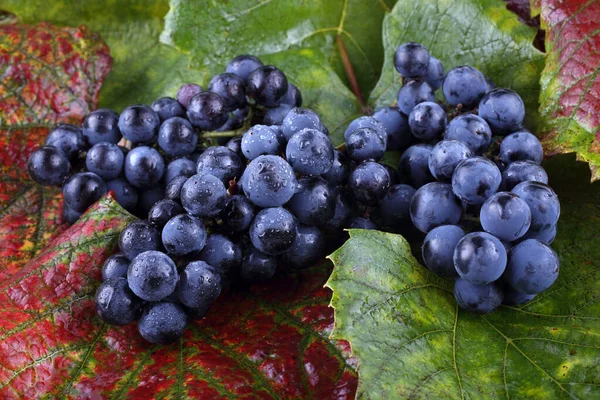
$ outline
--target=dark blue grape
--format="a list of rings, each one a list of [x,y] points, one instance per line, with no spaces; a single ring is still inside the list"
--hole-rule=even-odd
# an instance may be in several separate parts
[[[443,82],[442,89],[444,95],[449,105],[453,107],[461,106],[469,109],[475,107],[487,91],[487,83],[483,74],[472,66],[459,66],[450,70],[445,77]]]
[[[481,204],[497,191],[501,182],[501,173],[497,166],[492,162],[482,157],[472,157],[461,162],[455,169],[452,179],[452,188],[454,192],[460,199],[468,204],[475,205]]]
[[[520,129],[524,119],[525,113],[525,109],[523,101],[517,93],[509,89],[501,88],[491,90],[479,101],[479,108],[478,112],[479,116],[485,119],[495,134],[506,134]]]
[[[441,87],[442,85],[445,74],[445,70],[442,63],[435,57],[431,56],[429,62],[426,73],[424,79],[431,87],[434,91]]]
[[[242,252],[239,246],[224,235],[214,233],[209,235],[205,245],[198,257],[200,260],[204,261],[215,269],[221,275],[225,274],[232,269],[238,267],[242,261]]]
[[[124,137],[134,143],[149,142],[153,140],[157,135],[160,124],[160,119],[157,113],[149,107],[145,105],[137,104],[139,105],[132,105],[124,109],[119,118],[118,126],[120,131]]]
[[[488,124],[479,116],[472,114],[463,114],[452,119],[448,125],[444,134],[444,140],[457,140],[463,142],[470,148],[474,155],[480,155],[486,152],[492,141],[492,133]]]
[[[409,42],[401,45],[396,50],[394,58],[394,64],[397,71],[405,78],[417,78],[424,77],[427,73],[427,69],[430,62],[430,55],[426,48],[420,44],[415,42]]]
[[[209,85],[208,90],[218,94],[225,100],[225,108],[229,111],[245,107],[247,103],[246,98],[246,91],[244,79],[233,73],[222,73],[212,78]]]
[[[541,166],[529,161],[515,161],[517,162],[510,163],[502,173],[502,183],[505,190],[512,190],[517,185],[522,182],[529,181],[533,181],[548,184],[548,176],[545,170]]]
[[[441,106],[434,102],[427,101],[418,104],[411,110],[408,121],[413,136],[424,141],[432,141],[441,137],[445,130],[447,122],[447,118],[446,113]]]
[[[357,129],[349,135],[346,141],[346,149],[349,156],[353,161],[360,162],[366,160],[373,160],[377,161],[381,159],[386,151],[387,139],[385,132],[379,132],[372,128],[361,128]]]
[[[368,161],[357,166],[351,174],[348,181],[348,185],[353,196],[360,204],[375,206],[381,201],[391,186],[391,179],[385,167],[375,162]]]
[[[429,158],[433,148],[433,146],[425,144],[419,144],[409,147],[402,155],[399,163],[398,172],[402,182],[410,185],[417,189],[425,184],[435,180],[429,169]]]
[[[548,229],[558,221],[560,214],[560,204],[557,196],[550,186],[543,183],[527,181],[519,184],[511,190],[526,202],[531,211],[532,220],[530,229],[535,232],[539,232]]]
[[[360,229],[373,230],[377,230],[380,228],[373,221],[368,218],[360,217],[355,217],[350,221],[349,226],[350,229]]]
[[[176,95],[177,101],[186,109],[188,108],[191,100],[194,96],[202,92],[202,88],[196,84],[183,84],[179,89]]]
[[[192,97],[192,98],[187,109],[187,116],[192,125],[197,128],[204,131],[212,131],[217,129],[220,127],[227,121],[228,117],[227,109],[223,97],[213,92],[202,92]]]
[[[202,250],[206,244],[207,234],[204,224],[201,220],[191,215],[181,214],[173,217],[167,222],[162,231],[162,243],[168,253],[178,256],[182,256]]]
[[[498,238],[486,232],[474,232],[463,236],[456,246],[453,257],[455,267],[459,275],[464,279],[472,283],[479,284],[487,284],[496,281],[504,273],[507,263],[507,256],[505,248]]]
[[[299,224],[297,231],[297,235],[294,246],[291,249],[280,256],[280,265],[297,270],[310,268],[324,256],[325,242],[323,235],[317,227]]]
[[[115,200],[124,208],[129,211],[133,211],[138,203],[139,198],[139,194],[137,188],[136,188],[124,179],[120,178],[106,182],[106,186],[108,191],[112,191],[114,194]]]
[[[257,69],[263,66],[263,64],[257,57],[250,55],[239,55],[231,60],[228,64],[226,68],[226,72],[235,74],[242,78],[243,80],[247,80],[251,73]]]
[[[380,122],[383,126],[387,135],[387,150],[392,151],[402,150],[408,147],[412,141],[412,137],[408,123],[408,117],[404,114],[396,107],[384,107],[374,111],[372,117]]]
[[[310,177],[306,178],[302,178],[298,180],[298,188],[288,204],[289,209],[298,219],[302,223],[308,225],[318,225],[323,224],[333,217],[335,208],[335,196],[325,180],[317,177]]]
[[[273,108],[266,109],[262,119],[262,123],[266,125],[282,125],[284,120],[287,115],[293,108],[292,106],[285,104],[281,104],[280,106]]]
[[[480,221],[484,230],[502,240],[510,242],[518,239],[524,235],[529,229],[531,222],[531,212],[526,202],[513,193],[507,192],[499,192],[488,198],[481,208],[480,215]]]
[[[205,174],[197,174],[188,179],[181,189],[181,202],[186,211],[192,215],[199,217],[213,217],[219,214],[224,207],[227,199],[227,192],[222,182],[216,176]]]
[[[142,216],[147,214],[150,210],[152,206],[162,199],[164,199],[165,189],[164,185],[159,184],[151,188],[139,191],[139,196],[137,208],[139,213],[141,213]]]
[[[82,128],[83,134],[89,145],[93,145],[102,142],[118,143],[122,137],[119,127],[119,115],[111,109],[98,109],[88,114],[83,123]]]
[[[254,207],[250,201],[245,197],[241,195],[236,195],[230,197],[221,213],[221,217],[225,225],[230,229],[237,232],[247,231],[254,217]]]
[[[112,277],[103,282],[97,290],[95,296],[95,306],[96,312],[101,319],[105,322],[112,325],[126,325],[133,322],[141,316],[143,302],[129,289],[127,280],[122,277]]]
[[[276,155],[279,151],[280,144],[276,134],[269,126],[263,125],[255,125],[245,132],[242,138],[241,148],[244,155],[248,160],[252,160],[261,155]]]
[[[288,162],[296,172],[308,175],[320,175],[326,173],[331,169],[333,162],[333,147],[328,136],[317,130],[307,128],[293,135],[288,142],[286,148],[286,157]]]
[[[286,140],[290,140],[292,136],[304,129],[312,129],[327,133],[327,132],[318,115],[312,110],[305,108],[294,107],[288,112],[281,123],[281,128]]]
[[[416,191],[413,187],[403,184],[398,184],[390,187],[390,188],[379,204],[378,212],[378,216],[381,220],[384,226],[399,228],[410,219],[410,203]]]
[[[211,175],[221,180],[224,185],[228,185],[230,180],[232,180],[241,176],[244,169],[244,166],[240,158],[235,152],[228,148],[223,146],[215,146],[207,149],[199,156],[196,170],[198,174],[206,174]]]
[[[276,107],[280,105],[281,101],[286,95],[289,86],[288,81],[284,73],[274,66],[268,65],[254,70],[247,79],[247,88],[249,97],[255,100],[257,104],[267,107]]]
[[[281,100],[280,105],[288,105],[292,107],[301,107],[302,103],[302,95],[300,90],[293,84],[289,83],[288,85],[288,89],[285,96]]]
[[[513,288],[522,293],[529,294],[537,294],[547,289],[554,283],[558,276],[560,263],[557,255],[551,248],[539,241],[534,239],[527,239],[514,246],[509,253],[508,264],[504,278]]]
[[[158,151],[152,148],[144,146],[140,146],[133,149],[129,152],[125,158],[124,169],[126,179],[133,185],[139,188],[143,189],[152,187],[158,183],[164,175],[165,167],[163,158]]]
[[[525,131],[518,131],[506,136],[501,142],[499,155],[501,160],[507,164],[518,161],[531,161],[537,164],[541,163],[543,159],[543,150],[540,142],[532,133]]]
[[[501,288],[497,283],[483,284],[483,285],[471,283],[464,279],[459,278],[455,280],[454,295],[459,307],[478,314],[489,314],[499,307],[503,300],[503,293]]]
[[[241,148],[241,144],[242,138],[240,137],[235,137],[230,139],[226,142],[225,147],[226,147],[233,151],[240,159],[242,162],[244,157]]]
[[[146,340],[152,343],[165,345],[173,342],[183,336],[184,330],[187,323],[187,317],[185,312],[180,305],[169,302],[163,302],[161,303],[152,303],[147,305],[138,323],[138,328],[141,336]]]
[[[120,176],[123,170],[125,156],[120,148],[115,144],[106,142],[102,142],[96,144],[89,149],[86,156],[86,166],[89,172],[92,172],[99,176],[106,181],[114,179]]]
[[[293,215],[288,211],[280,207],[275,207],[262,210],[257,214],[250,226],[249,232],[252,243],[257,249],[264,253],[271,255],[277,255],[291,249],[294,245],[297,234],[297,223]]]
[[[438,226],[445,225],[454,225],[458,223],[462,215],[462,206],[460,200],[453,194],[451,185],[438,182],[433,182],[425,185],[417,190],[411,200],[410,207],[410,213],[411,219],[416,228],[425,233]]]
[[[236,130],[242,127],[249,113],[250,107],[246,106],[247,107],[236,109],[228,113],[227,121],[215,131],[219,132],[224,132],[229,131]],[[216,138],[219,145],[225,144],[229,139],[225,137],[223,138]]]
[[[120,278],[118,277],[126,278],[128,269],[130,262],[124,255],[120,253],[116,253],[106,259],[101,270],[102,280],[105,281],[111,278]]]
[[[69,173],[71,167],[68,159],[64,152],[56,147],[48,146],[43,146],[32,153],[28,159],[27,163],[27,167],[29,175],[33,180],[39,184],[46,186],[57,185],[61,185]]]
[[[127,278],[130,288],[136,295],[144,300],[151,301],[158,301],[165,298],[174,292],[179,278],[176,266],[169,256],[159,251],[145,251],[132,259],[127,273]]]
[[[63,212],[62,212],[64,220],[69,224],[73,224],[81,217],[83,213],[75,211],[65,204],[63,204]]]
[[[376,131],[378,135],[382,137],[385,136],[387,141],[387,134],[384,125],[378,120],[373,117],[369,116],[363,116],[354,120],[349,124],[344,133],[344,139],[347,141],[351,134],[357,130],[363,128],[370,128]]]
[[[173,200],[164,199],[157,202],[153,205],[148,213],[148,222],[157,228],[157,229],[162,230],[169,220],[178,215],[186,213],[183,207]]]
[[[413,108],[418,104],[425,102],[431,102],[435,101],[435,96],[433,90],[426,82],[413,80],[415,81],[410,81],[400,88],[397,97],[398,107],[404,114],[409,115]]]
[[[182,273],[177,288],[177,292],[180,302],[187,307],[194,309],[206,309],[221,295],[222,287],[221,276],[215,268],[203,261],[196,261],[188,264]]]
[[[118,244],[121,251],[129,260],[133,260],[138,254],[148,251],[155,250],[159,250],[162,248],[160,234],[156,227],[145,221],[137,220],[126,226],[120,234]]]
[[[47,146],[52,146],[62,150],[69,159],[73,160],[77,158],[81,152],[85,151],[88,147],[81,128],[70,124],[60,124],[52,130],[46,139],[45,144]]]
[[[179,176],[190,177],[196,173],[196,163],[188,158],[179,158],[170,162],[167,166],[164,180],[167,184],[173,180],[174,178]]]
[[[347,227],[352,216],[352,207],[348,198],[350,196],[343,191],[339,190],[335,197],[335,202],[334,215],[330,220],[326,222],[325,227],[326,228],[334,231],[338,231]]]
[[[198,141],[198,136],[189,121],[181,117],[173,117],[163,122],[160,127],[158,135],[158,145],[167,155],[175,157],[186,156],[195,151]]]
[[[506,284],[504,287],[504,295],[503,304],[514,306],[522,305],[534,299],[537,294],[527,294],[521,293]]]
[[[331,169],[327,173],[323,174],[323,178],[333,187],[336,187],[345,184],[349,176],[351,168],[350,161],[346,154],[340,150],[334,149],[333,152],[334,157]]]
[[[157,100],[152,103],[151,107],[158,115],[161,121],[165,121],[172,118],[177,117],[185,117],[185,110],[181,104],[176,100],[170,97],[164,97]]]
[[[275,273],[277,268],[277,262],[275,257],[264,253],[258,250],[253,246],[249,246],[245,252],[243,261],[240,270],[240,275],[245,281],[254,282],[262,282],[271,279]]]
[[[535,239],[547,245],[549,245],[553,242],[556,237],[557,233],[557,224],[537,230],[530,229],[524,236],[524,238],[531,239]]]
[[[428,164],[430,172],[437,180],[445,182],[450,182],[455,169],[460,162],[474,155],[465,143],[455,140],[444,140],[437,143],[433,148],[429,157]]]
[[[181,190],[186,181],[187,181],[188,177],[184,176],[177,176],[168,183],[165,188],[165,198],[173,201],[180,202],[181,196]]]
[[[72,209],[78,212],[84,212],[89,207],[104,196],[107,192],[107,188],[105,182],[96,174],[89,172],[75,174],[69,178],[63,187],[63,194],[64,202]]]
[[[455,248],[459,241],[466,234],[461,227],[454,225],[442,225],[431,230],[426,236],[423,242],[422,249],[422,255],[425,266],[433,272],[441,276],[448,277],[457,277],[458,274],[455,268],[453,258]]]
[[[271,207],[283,205],[289,201],[294,194],[297,184],[293,169],[284,159],[278,156],[268,155],[257,157],[248,165],[241,181],[245,195],[249,198],[251,202],[260,207]]]

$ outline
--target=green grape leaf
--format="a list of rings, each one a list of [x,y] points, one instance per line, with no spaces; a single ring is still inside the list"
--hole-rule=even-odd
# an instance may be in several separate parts
[[[600,394],[600,251],[597,241],[596,228],[600,222],[600,183],[590,184],[585,164],[575,162],[572,156],[556,157],[545,164],[553,186],[561,200],[562,213],[558,226],[558,236],[553,245],[561,260],[560,274],[556,283],[529,303],[519,307],[502,306],[492,314],[481,316],[459,310],[453,298],[453,282],[438,277],[417,262],[411,253],[408,243],[401,236],[382,232],[353,230],[350,239],[330,257],[336,265],[327,285],[334,290],[332,305],[335,309],[334,338],[348,340],[359,363],[359,385],[357,397],[378,399],[409,398],[479,399],[484,398],[598,398]]]

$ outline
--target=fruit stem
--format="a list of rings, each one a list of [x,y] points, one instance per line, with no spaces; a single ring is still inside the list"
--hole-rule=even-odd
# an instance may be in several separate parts
[[[213,131],[206,131],[201,133],[200,136],[203,138],[211,138],[232,137],[243,136],[243,135],[246,130],[247,129],[236,129],[238,130],[225,131],[221,132]]]
[[[360,88],[357,81],[356,76],[341,36],[337,34],[336,40],[337,45],[340,52],[340,56],[348,79],[351,87],[352,91],[356,97],[363,111],[365,111],[367,108],[361,93]]]

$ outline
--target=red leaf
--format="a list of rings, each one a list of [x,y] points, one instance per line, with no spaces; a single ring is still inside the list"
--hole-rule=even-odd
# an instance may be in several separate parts
[[[331,292],[323,287],[331,268],[329,262],[295,275],[284,275],[265,285],[252,287],[246,293],[232,292],[221,297],[205,319],[189,325],[182,341],[169,346],[153,346],[141,339],[135,325],[115,327],[105,325],[94,315],[93,294],[99,283],[101,262],[114,248],[118,234],[131,217],[108,196],[96,205],[77,223],[54,240],[49,247],[0,287],[0,317],[4,322],[0,327],[0,398],[33,397],[44,395],[93,398],[110,397],[148,398],[181,396],[199,398],[288,398],[349,399],[354,397],[357,383],[354,360],[350,358],[348,344],[327,339],[333,325],[333,310],[328,307]]]
[[[0,281],[15,272],[48,243],[50,239],[65,228],[61,215],[61,198],[57,189],[38,186],[29,179],[25,166],[29,154],[43,142],[49,131],[56,123],[80,123],[86,113],[95,107],[102,82],[109,70],[111,61],[108,48],[97,34],[89,32],[85,27],[75,28],[59,28],[46,23],[33,26],[20,24],[0,25],[0,133],[0,240],[3,244],[0,249]]]

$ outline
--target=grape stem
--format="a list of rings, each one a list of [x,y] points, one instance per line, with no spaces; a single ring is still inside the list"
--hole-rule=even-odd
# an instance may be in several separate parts
[[[341,59],[348,79],[351,87],[352,91],[356,97],[363,111],[365,111],[367,108],[361,93],[356,76],[341,36],[337,34],[336,41],[340,54]]]
[[[215,131],[206,131],[199,134],[203,138],[213,138],[230,137],[234,137],[243,136],[243,135],[247,129],[245,128],[240,128],[240,129],[228,131],[219,132]]]

